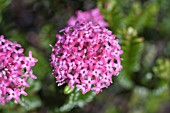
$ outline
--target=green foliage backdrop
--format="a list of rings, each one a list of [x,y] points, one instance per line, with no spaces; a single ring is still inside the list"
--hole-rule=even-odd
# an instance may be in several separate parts
[[[170,41],[170,1],[168,0],[0,0],[0,33],[12,41],[16,41],[22,45],[25,50],[26,56],[29,50],[33,50],[33,56],[39,59],[39,61],[34,68],[34,72],[38,79],[33,81],[29,80],[31,87],[27,89],[28,95],[27,97],[22,97],[20,103],[16,103],[12,101],[5,104],[5,106],[0,106],[0,113],[63,113],[61,112],[70,113],[170,113]],[[120,44],[125,53],[122,56],[122,61],[123,69],[118,77],[113,77],[113,83],[109,88],[105,89],[99,94],[96,95],[93,91],[83,95],[76,88],[68,94],[64,93],[64,89],[69,90],[64,87],[68,86],[62,86],[58,87],[55,82],[55,79],[52,73],[52,69],[50,66],[50,58],[51,48],[49,44],[54,45],[56,40],[55,37],[59,30],[65,27],[68,19],[73,15],[74,15],[76,10],[88,10],[99,6],[101,12],[104,16],[105,20],[109,23],[109,27],[120,41]]]

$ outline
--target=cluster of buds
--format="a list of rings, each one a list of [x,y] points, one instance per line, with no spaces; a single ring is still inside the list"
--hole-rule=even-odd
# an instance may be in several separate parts
[[[62,34],[63,35],[58,35],[56,36],[58,41],[56,42],[55,47],[52,47],[51,62],[51,66],[55,67],[54,68],[54,74],[56,78],[56,82],[60,85],[66,83],[72,88],[76,87],[83,92],[81,93],[84,94],[89,91],[93,90],[97,93],[96,94],[103,90],[101,89],[103,88],[107,88],[112,82],[112,76],[115,75],[115,76],[119,74],[119,73],[122,68],[120,55],[123,53],[119,44],[118,45],[119,40],[115,38],[111,31],[110,31],[104,27],[100,27],[99,25],[96,25],[91,22],[77,22],[74,26],[66,27],[65,29],[61,30]]]
[[[84,12],[79,10],[79,11],[76,12],[76,16],[73,16],[68,20],[67,25],[70,26],[74,26],[77,21],[89,22],[93,22],[93,24],[98,25],[102,27],[108,27],[109,24],[108,23],[104,21],[104,17],[100,12],[99,8],[94,8],[96,9],[87,10],[89,11],[84,11]]]
[[[31,67],[33,67],[37,61],[37,59],[32,57],[32,53],[33,52],[29,51],[29,56],[27,57],[23,55],[24,50],[21,46],[21,45],[16,42],[12,42],[8,40],[4,39],[4,36],[0,36],[0,103],[3,105],[7,102],[13,99],[17,102],[21,101],[20,100],[20,96],[22,95],[26,96],[28,94],[24,91],[27,87],[31,86],[27,83],[28,78],[36,79],[36,76],[34,75],[32,70]]]

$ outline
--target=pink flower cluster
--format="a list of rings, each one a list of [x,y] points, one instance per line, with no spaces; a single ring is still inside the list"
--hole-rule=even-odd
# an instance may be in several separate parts
[[[24,91],[26,87],[29,87],[29,83],[28,85],[27,80],[29,78],[36,79],[36,76],[34,75],[32,70],[31,67],[34,66],[37,61],[37,59],[32,57],[32,52],[30,51],[28,57],[24,56],[23,52],[24,50],[21,46],[21,45],[15,42],[14,43],[8,40],[4,39],[4,36],[0,36],[0,103],[3,105],[10,100],[13,99],[17,102],[21,101],[20,100],[20,95],[22,95],[26,96],[28,94]]]
[[[60,85],[65,84],[63,83],[68,83],[69,86],[73,88],[75,86],[80,90],[82,91],[82,95],[89,91],[93,90],[97,93],[96,94],[100,92],[103,88],[107,88],[112,82],[112,76],[114,75],[118,75],[120,71],[122,68],[120,55],[123,53],[119,44],[118,45],[119,40],[114,38],[116,37],[112,34],[112,32],[105,28],[97,25],[95,25],[91,22],[85,23],[77,23],[71,27],[66,27],[65,29],[61,30],[62,34],[63,35],[56,35],[56,36],[58,40],[55,45],[55,47],[52,47],[51,62],[51,66],[55,67],[54,68],[54,74],[56,78],[56,82]]]
[[[96,25],[100,25],[102,27],[108,27],[108,23],[104,21],[104,17],[100,12],[99,8],[94,8],[96,9],[92,9],[87,11],[82,12],[84,11],[78,11],[76,12],[76,16],[73,16],[68,20],[67,25],[70,26],[74,26],[77,21],[90,22],[90,21],[94,23]]]

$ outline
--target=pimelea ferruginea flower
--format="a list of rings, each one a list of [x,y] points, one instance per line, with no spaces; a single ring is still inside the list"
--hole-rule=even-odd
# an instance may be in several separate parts
[[[76,16],[72,16],[68,21],[67,24],[68,26],[72,26],[75,25],[75,24],[77,21],[90,22],[90,21],[94,23],[96,25],[100,25],[102,27],[108,27],[108,23],[104,21],[104,17],[100,12],[99,8],[94,8],[96,9],[87,10],[89,11],[84,11],[84,12],[79,10],[76,12]]]
[[[38,78],[34,75],[32,70],[31,67],[34,66],[37,61],[37,59],[32,57],[32,53],[33,52],[29,51],[29,56],[27,57],[23,55],[24,50],[21,46],[21,45],[16,42],[14,42],[14,43],[8,40],[4,39],[4,37],[2,34],[0,37],[0,103],[3,105],[7,102],[13,99],[17,102],[21,101],[20,100],[20,96],[22,95],[26,96],[28,94],[24,91],[27,87],[31,86],[27,83],[27,79],[30,78],[34,79]]]
[[[75,85],[79,90],[81,90],[83,94],[92,90],[93,90],[97,93],[96,94],[100,92],[103,88],[107,88],[112,82],[112,76],[115,75],[117,76],[122,68],[120,55],[123,53],[119,44],[118,45],[119,40],[115,38],[111,31],[103,27],[97,26],[99,25],[95,25],[91,22],[87,22],[89,23],[76,23],[75,26],[69,27],[67,27],[60,31],[64,34],[60,35],[56,35],[57,39],[57,41],[54,48],[53,46],[52,49],[51,60],[51,64],[54,68],[54,74],[56,78],[56,82],[60,85],[64,83],[68,83],[68,85],[73,89]]]

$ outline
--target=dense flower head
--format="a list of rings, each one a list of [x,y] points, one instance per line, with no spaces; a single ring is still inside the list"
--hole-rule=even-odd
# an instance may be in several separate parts
[[[77,21],[90,22],[90,21],[94,23],[96,25],[100,25],[102,27],[108,27],[108,23],[104,21],[104,17],[100,12],[99,8],[94,8],[96,9],[87,10],[89,11],[84,11],[84,12],[79,10],[76,12],[76,16],[72,16],[68,21],[67,24],[68,26],[72,26],[75,25],[75,24]]]
[[[3,35],[1,35],[0,38],[0,103],[3,105],[7,102],[13,99],[17,102],[21,101],[20,100],[20,96],[22,95],[26,96],[28,94],[24,91],[27,87],[31,86],[27,83],[27,79],[29,78],[36,79],[36,76],[34,75],[32,70],[31,67],[34,66],[37,61],[37,59],[32,57],[32,53],[33,52],[29,51],[29,56],[27,57],[23,55],[24,50],[21,46],[21,45],[16,42],[12,42],[6,39],[5,40]]]
[[[120,55],[123,53],[119,44],[118,45],[119,40],[115,38],[115,37],[112,33],[112,32],[105,28],[97,25],[95,25],[91,22],[85,23],[79,23],[79,22],[74,25],[76,26],[68,27],[60,31],[64,34],[60,35],[56,35],[58,41],[56,42],[55,47],[52,47],[51,62],[51,66],[55,67],[54,68],[54,74],[56,78],[56,82],[60,85],[65,84],[63,83],[68,83],[69,86],[73,88],[74,88],[75,85],[79,90],[81,90],[83,94],[92,90],[93,90],[97,93],[99,93],[102,89],[103,88],[107,88],[112,82],[112,76],[114,75],[118,75],[120,71],[122,68]]]

